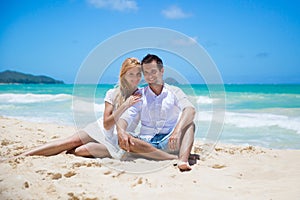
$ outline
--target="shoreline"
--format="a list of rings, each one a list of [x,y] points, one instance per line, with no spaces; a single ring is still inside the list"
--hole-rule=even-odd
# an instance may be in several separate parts
[[[78,157],[64,153],[54,156],[46,157],[42,156],[18,157],[2,161],[0,167],[0,199],[85,199],[181,199],[185,198],[196,199],[215,199],[219,198],[226,199],[300,199],[300,184],[300,150],[282,149],[270,149],[253,146],[244,146],[218,143],[211,153],[192,166],[192,171],[182,173],[169,161],[151,161],[143,159],[139,159],[132,161],[119,161],[107,158],[103,159],[94,159]],[[74,127],[54,124],[28,122],[12,118],[0,117],[1,125],[1,148],[0,153],[1,159],[16,156],[31,148],[49,141],[65,137],[74,133]],[[123,169],[141,169],[146,166],[151,168],[158,167],[151,172],[129,173]],[[194,152],[199,153],[204,148],[200,141],[196,141],[194,145]],[[125,166],[131,168],[121,168]]]
[[[26,117],[20,117],[6,116],[0,115],[0,120],[3,119],[16,120],[27,123],[39,124],[48,126],[49,125],[64,127],[69,127],[67,128],[73,129],[73,132],[69,134],[75,133],[74,132],[76,128],[76,127],[73,123],[67,122],[58,122],[43,120],[38,121],[34,119],[23,119]],[[275,147],[261,146],[252,144],[244,143],[228,143],[220,140],[215,142],[214,141],[215,145],[221,144],[219,145],[226,146],[233,146],[246,147],[250,146],[267,149],[278,150],[300,150],[300,148],[295,148],[291,147],[287,148],[279,147]],[[196,137],[195,140],[201,143],[203,143],[203,139],[199,138]]]

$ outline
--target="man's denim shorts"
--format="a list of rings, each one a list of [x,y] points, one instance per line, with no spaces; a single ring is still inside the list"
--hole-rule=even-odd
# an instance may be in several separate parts
[[[169,133],[159,133],[154,136],[154,137],[149,139],[141,137],[140,136],[135,134],[136,133],[128,132],[134,137],[140,139],[150,144],[154,147],[158,149],[160,149],[166,152],[174,154],[178,153],[178,150],[170,150],[168,145],[169,143],[169,139],[173,131],[172,128]]]
[[[158,149],[167,150],[169,150],[168,146],[170,135],[171,137],[171,133],[166,134],[162,134],[158,133],[160,134],[156,134],[149,142],[151,145]]]
[[[159,149],[166,151],[169,151],[169,149],[168,145],[169,139],[172,133],[172,132],[165,134],[160,133],[156,134],[153,138],[149,139],[143,138],[139,136],[133,136],[140,139],[148,143],[149,143],[156,148]]]

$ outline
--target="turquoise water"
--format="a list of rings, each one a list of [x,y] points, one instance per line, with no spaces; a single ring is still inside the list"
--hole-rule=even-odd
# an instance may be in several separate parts
[[[219,138],[221,142],[237,144],[255,145],[272,148],[289,149],[300,149],[300,85],[224,85],[224,91],[222,91],[223,86],[189,85],[178,86],[183,89],[198,110],[195,121],[197,125],[197,132],[196,137],[204,139],[207,136],[209,128],[213,125],[212,121],[215,108],[222,108],[223,99],[225,104],[224,112],[225,118],[218,123],[223,125],[221,134]],[[74,85],[69,84],[63,85],[21,85],[0,85],[0,115],[3,116],[38,122],[51,122],[62,124],[73,125],[74,121],[73,114],[79,110],[84,113],[85,102],[93,101],[95,116],[99,117],[103,115],[104,104],[103,99],[107,90],[114,85],[77,85],[74,91]],[[73,96],[80,97],[82,106],[78,107],[74,107],[73,100]]]

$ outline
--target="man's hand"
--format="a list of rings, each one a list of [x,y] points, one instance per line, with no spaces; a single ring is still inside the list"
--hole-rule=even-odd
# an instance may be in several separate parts
[[[168,145],[170,150],[174,151],[179,149],[180,143],[180,136],[181,136],[180,132],[175,129],[171,135],[169,139]]]
[[[118,135],[118,139],[120,148],[128,152],[130,151],[130,145],[134,145],[134,144],[131,139],[132,136],[125,132],[119,132]]]

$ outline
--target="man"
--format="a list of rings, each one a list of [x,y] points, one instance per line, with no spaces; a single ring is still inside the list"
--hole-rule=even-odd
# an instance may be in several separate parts
[[[121,117],[118,123],[118,134],[119,144],[122,149],[133,152],[138,152],[140,144],[135,138],[125,131],[128,125],[132,123],[134,118],[140,114],[141,128],[138,138],[148,143],[157,148],[169,153],[178,153],[178,168],[182,171],[189,171],[191,168],[188,163],[189,156],[191,151],[194,139],[195,126],[193,122],[195,115],[195,109],[186,96],[178,87],[167,85],[163,80],[164,69],[162,60],[158,56],[149,54],[142,59],[142,70],[146,81],[149,85],[141,89],[142,96],[140,101],[127,110]]]

